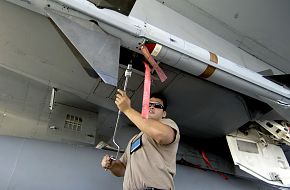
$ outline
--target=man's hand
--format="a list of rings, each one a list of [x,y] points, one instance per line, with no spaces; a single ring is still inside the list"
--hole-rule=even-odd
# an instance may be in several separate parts
[[[124,112],[125,111],[129,109],[130,107],[131,109],[131,102],[129,98],[128,97],[125,92],[119,89],[117,91],[115,103],[120,111]]]
[[[109,155],[105,155],[102,160],[101,162],[101,166],[105,169],[106,169],[106,170],[111,168],[112,166],[112,161],[113,161],[110,157]]]
[[[101,166],[106,170],[108,170],[109,169],[112,173],[113,174],[118,177],[123,177],[125,173],[126,166],[119,160],[112,160],[109,155],[105,155],[102,160],[101,162]]]

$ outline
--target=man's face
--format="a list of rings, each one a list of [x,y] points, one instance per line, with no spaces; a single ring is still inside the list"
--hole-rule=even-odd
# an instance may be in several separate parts
[[[164,105],[162,100],[157,98],[152,97],[151,99],[150,97],[149,110],[149,118],[152,119],[159,120],[166,116],[166,112],[161,107],[165,106]]]

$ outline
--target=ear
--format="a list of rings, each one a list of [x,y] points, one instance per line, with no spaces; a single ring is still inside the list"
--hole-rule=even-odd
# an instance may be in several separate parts
[[[165,118],[167,114],[166,110],[165,112],[164,110],[163,113],[162,117]]]

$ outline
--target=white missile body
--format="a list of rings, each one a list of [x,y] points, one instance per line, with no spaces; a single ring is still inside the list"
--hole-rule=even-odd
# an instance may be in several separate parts
[[[275,83],[265,78],[261,75],[253,71],[224,58],[198,46],[182,39],[134,17],[126,16],[114,11],[106,9],[100,9],[88,1],[84,0],[29,0],[30,4],[26,3],[25,7],[45,15],[46,9],[59,11],[66,14],[96,20],[101,28],[108,33],[122,40],[121,45],[136,52],[140,53],[140,44],[147,40],[156,44],[155,48],[152,52],[153,57],[164,63],[193,75],[198,76],[225,87],[260,100],[269,104],[288,109],[290,106],[290,91],[282,86]],[[19,0],[7,0],[10,2],[23,6],[24,2]]]

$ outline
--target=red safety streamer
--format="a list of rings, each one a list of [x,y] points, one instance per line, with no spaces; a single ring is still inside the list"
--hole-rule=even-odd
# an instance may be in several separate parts
[[[203,159],[206,164],[210,169],[214,171],[220,175],[226,180],[228,180],[228,177],[221,172],[217,170],[214,168],[213,167],[210,163],[204,151],[204,150],[201,151],[202,157]]]
[[[149,107],[150,91],[151,82],[150,75],[150,69],[149,65],[145,62],[143,62],[145,66],[145,73],[144,84],[143,99],[142,108],[142,112],[141,114],[143,118],[148,119],[149,113]]]
[[[148,61],[152,66],[156,72],[159,77],[162,83],[163,82],[167,79],[167,78],[166,74],[164,72],[159,66],[151,55],[146,46],[142,45],[141,48],[140,47],[142,53]]]

